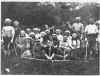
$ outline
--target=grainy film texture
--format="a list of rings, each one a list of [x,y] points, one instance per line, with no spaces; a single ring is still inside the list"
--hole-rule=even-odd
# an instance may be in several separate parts
[[[1,73],[4,75],[56,75],[99,75],[99,66],[100,36],[100,4],[98,3],[90,2],[92,3],[66,2],[1,2]]]

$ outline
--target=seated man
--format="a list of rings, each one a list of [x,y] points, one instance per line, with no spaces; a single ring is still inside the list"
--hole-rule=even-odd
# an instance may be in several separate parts
[[[24,30],[22,30],[21,29],[20,34],[16,39],[15,42],[16,48],[18,55],[22,55],[21,54],[25,47],[25,41],[24,40],[26,36],[26,34]]]
[[[24,42],[25,45],[24,50],[23,50],[21,55],[22,59],[24,57],[32,57],[32,55],[35,55],[34,51],[32,50],[32,46],[31,41],[32,43],[32,38],[30,37],[25,37],[24,40],[25,44]]]
[[[79,58],[79,56],[78,56],[81,50],[80,49],[80,41],[81,40],[77,39],[77,34],[75,33],[72,34],[72,39],[71,43],[72,47],[71,56],[75,58]]]
[[[71,50],[73,48],[71,44],[72,37],[68,34],[66,34],[63,38],[63,42],[61,42],[59,47],[63,49],[63,51],[64,59],[69,56],[70,56]],[[67,30],[66,33],[69,33]]]
[[[38,42],[41,36],[40,33],[40,29],[38,28],[33,28],[33,31],[35,35],[35,38]]]
[[[51,52],[51,48],[53,43],[50,38],[50,35],[46,32],[45,34],[45,31],[42,35],[43,40],[42,40],[41,44],[42,48],[42,50],[47,59],[52,59]]]
[[[63,37],[61,33],[61,30],[60,29],[56,29],[56,32],[57,38],[60,42],[63,41]]]

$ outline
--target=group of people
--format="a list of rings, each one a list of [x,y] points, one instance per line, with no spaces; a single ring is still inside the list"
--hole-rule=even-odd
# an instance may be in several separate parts
[[[75,20],[76,20],[72,25],[69,23],[68,23],[65,25],[69,28],[64,28],[66,29],[62,31],[59,27],[59,29],[54,26],[50,27],[46,24],[44,26],[43,30],[37,26],[37,27],[32,28],[28,28],[22,29],[18,20],[14,20],[14,21],[9,18],[5,18],[4,23],[3,27],[2,25],[1,39],[1,43],[2,53],[4,53],[4,55],[10,55],[14,54],[23,58],[24,57],[28,57],[43,58],[41,57],[48,59],[52,59],[50,60],[57,58],[55,57],[60,57],[64,59],[70,58],[72,57],[76,58],[80,58],[82,55],[88,57],[88,56],[98,54],[98,52],[96,52],[100,50],[95,49],[97,44],[98,48],[99,48],[100,44],[100,20],[95,21],[95,22],[91,19],[88,25],[85,26],[80,20],[82,19],[80,17],[76,17]],[[80,53],[81,52],[83,53]]]

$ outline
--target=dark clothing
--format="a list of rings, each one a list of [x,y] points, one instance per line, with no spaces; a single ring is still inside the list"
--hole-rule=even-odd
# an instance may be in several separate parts
[[[89,46],[88,49],[88,53],[89,55],[91,50],[93,53],[94,55],[96,51],[95,50],[96,40],[97,34],[91,34],[87,35],[87,37]]]
[[[8,45],[10,42],[12,38],[10,37],[6,37],[8,36],[4,37],[3,36],[4,43],[4,47],[7,51],[8,49]]]

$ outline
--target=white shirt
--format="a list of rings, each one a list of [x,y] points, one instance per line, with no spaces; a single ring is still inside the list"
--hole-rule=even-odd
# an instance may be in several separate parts
[[[60,41],[63,41],[63,36],[61,35],[57,35],[57,39]]]
[[[77,40],[72,40],[72,45],[73,49],[79,48],[80,46],[80,41],[79,40],[75,41]]]
[[[81,23],[73,23],[72,28],[76,31],[82,31],[83,29],[83,24]]]
[[[72,40],[70,39],[72,39],[70,35],[67,39],[67,41],[65,43],[64,41],[60,42],[60,43],[59,47],[66,48],[67,48],[70,47],[68,48],[72,47],[71,44]]]
[[[93,24],[90,24],[86,26],[85,31],[87,34],[94,34],[98,32],[98,29],[96,25],[95,24],[91,25]]]
[[[4,36],[13,37],[15,35],[15,31],[14,27],[10,26],[5,26],[2,28],[2,32],[3,38]]]

